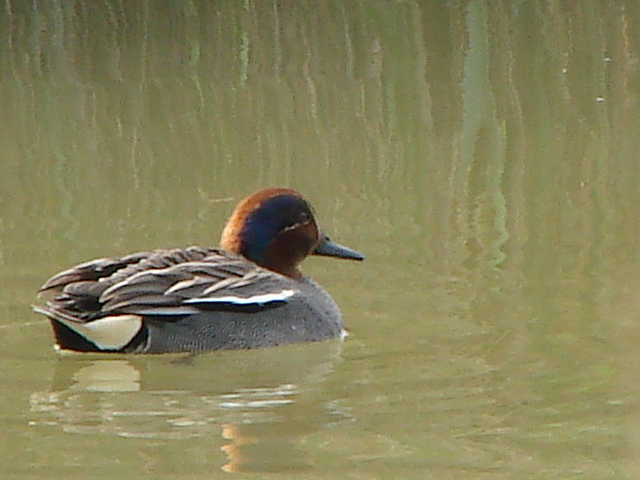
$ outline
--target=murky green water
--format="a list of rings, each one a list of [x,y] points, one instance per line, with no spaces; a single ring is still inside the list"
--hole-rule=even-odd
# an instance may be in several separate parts
[[[3,478],[220,478],[240,471],[283,478],[636,479],[640,472],[640,246],[640,5],[634,0],[615,2],[428,1],[286,2],[7,2],[0,7],[0,426],[0,464]],[[61,357],[52,350],[48,323],[30,311],[36,288],[53,272],[87,259],[159,247],[214,244],[235,202],[258,187],[278,185],[299,189],[315,204],[322,227],[335,239],[364,252],[368,260],[360,264],[316,258],[307,260],[304,271],[323,283],[342,307],[351,335],[346,341],[246,352],[216,352],[196,357]]]

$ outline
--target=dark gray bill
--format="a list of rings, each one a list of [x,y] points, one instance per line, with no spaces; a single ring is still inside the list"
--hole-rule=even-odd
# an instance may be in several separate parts
[[[327,256],[346,259],[360,260],[364,260],[365,257],[360,253],[347,247],[341,245],[333,242],[325,235],[321,233],[321,238],[320,242],[312,253],[314,255]]]

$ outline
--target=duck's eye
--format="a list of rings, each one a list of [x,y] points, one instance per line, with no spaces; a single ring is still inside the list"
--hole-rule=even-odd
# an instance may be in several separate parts
[[[304,224],[308,223],[310,220],[310,215],[306,212],[302,212],[299,217],[299,223]]]

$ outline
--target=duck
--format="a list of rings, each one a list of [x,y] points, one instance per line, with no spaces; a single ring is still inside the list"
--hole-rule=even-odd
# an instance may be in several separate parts
[[[331,296],[316,282],[300,271],[300,264],[309,254],[360,261],[365,257],[357,251],[334,242],[318,228],[313,207],[295,190],[279,187],[262,189],[246,197],[235,207],[222,232],[219,248],[198,247],[158,249],[115,257],[100,258],[76,265],[52,276],[38,290],[38,297],[49,296],[44,305],[33,306],[34,311],[47,317],[53,329],[55,347],[58,351],[150,354],[260,348],[345,337],[345,332],[341,312]]]

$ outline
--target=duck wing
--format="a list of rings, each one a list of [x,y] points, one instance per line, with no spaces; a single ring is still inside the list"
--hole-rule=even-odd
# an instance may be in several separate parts
[[[184,249],[159,249],[148,252],[138,252],[122,257],[101,258],[76,265],[49,278],[38,290],[39,294],[46,291],[61,291],[68,285],[79,282],[90,281],[99,281],[106,285],[112,285],[140,271],[162,268],[189,261],[197,261],[216,252],[216,250],[192,246]]]
[[[84,323],[110,316],[125,314],[160,316],[180,316],[194,314],[206,310],[233,310],[252,311],[276,307],[284,303],[296,293],[294,282],[289,278],[258,266],[243,257],[220,250],[191,247],[184,249],[159,250],[138,253],[118,258],[103,258],[75,266],[52,277],[41,287],[40,292],[53,291],[58,294],[43,307],[35,307],[38,312],[68,321]]]

